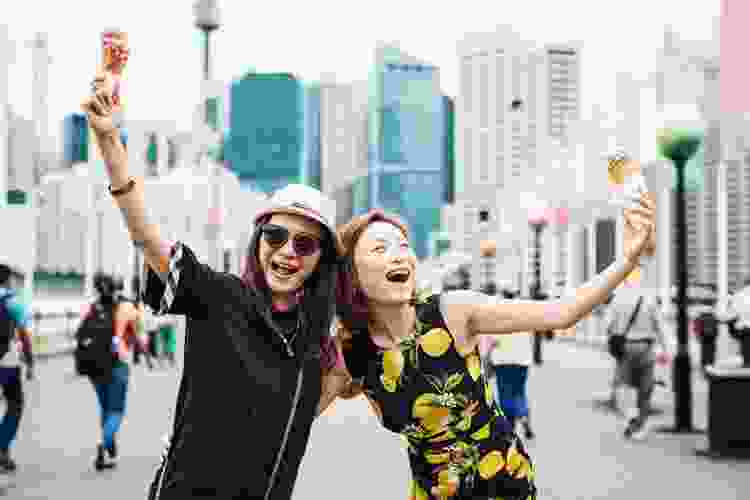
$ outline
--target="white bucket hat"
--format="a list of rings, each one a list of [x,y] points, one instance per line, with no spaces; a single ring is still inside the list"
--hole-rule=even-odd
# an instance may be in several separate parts
[[[343,248],[337,236],[334,223],[336,213],[335,202],[323,194],[318,190],[302,184],[290,184],[275,192],[269,200],[268,205],[257,214],[253,220],[256,225],[262,217],[274,214],[283,214],[299,215],[318,222],[328,230],[334,242],[339,255],[343,255]]]

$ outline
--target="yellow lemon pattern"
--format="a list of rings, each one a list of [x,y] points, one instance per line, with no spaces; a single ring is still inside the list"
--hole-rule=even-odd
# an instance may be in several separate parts
[[[466,358],[467,369],[470,375],[474,381],[478,381],[481,374],[481,364],[479,354],[473,353]]]
[[[409,500],[464,500],[476,497],[472,494],[482,481],[505,483],[510,477],[513,481],[514,493],[503,495],[502,489],[496,490],[502,500],[536,500],[537,492],[534,482],[535,470],[522,444],[514,434],[508,432],[508,425],[494,398],[494,392],[481,368],[481,361],[477,346],[463,347],[447,328],[435,301],[430,298],[417,302],[417,321],[414,333],[400,342],[395,349],[373,351],[372,360],[378,362],[378,370],[368,369],[364,382],[366,393],[384,426],[400,434],[406,443],[413,476]]]
[[[383,386],[387,391],[392,393],[397,390],[404,366],[404,357],[401,351],[395,350],[385,351],[383,355],[383,372],[381,376],[381,382]]]
[[[445,354],[451,345],[452,339],[448,331],[442,328],[433,328],[419,338],[419,342],[420,346],[425,353],[432,357],[439,357]]]
[[[478,467],[480,476],[486,480],[490,479],[495,476],[498,472],[504,468],[505,464],[505,460],[501,451],[493,450],[486,454],[481,460]]]

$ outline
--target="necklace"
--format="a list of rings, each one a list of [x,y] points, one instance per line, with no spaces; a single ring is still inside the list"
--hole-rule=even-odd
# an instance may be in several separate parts
[[[279,327],[280,335],[287,349],[287,351],[290,356],[294,356],[291,346],[294,342],[298,334],[301,329],[302,323],[302,313],[298,312],[295,326],[289,331],[284,331]],[[290,338],[286,337],[290,336]]]

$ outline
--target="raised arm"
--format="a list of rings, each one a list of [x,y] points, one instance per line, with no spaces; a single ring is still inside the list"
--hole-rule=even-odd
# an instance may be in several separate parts
[[[102,72],[96,76],[92,86],[94,93],[83,101],[82,108],[87,114],[89,123],[93,130],[100,151],[109,175],[112,195],[122,214],[133,241],[143,247],[145,261],[161,279],[165,279],[170,249],[161,239],[158,226],[149,220],[146,212],[142,179],[133,178],[129,175],[127,153],[121,141],[119,129],[115,126],[113,118],[112,80],[108,74]]]
[[[646,195],[641,195],[639,207],[625,208],[626,229],[625,233],[626,245],[623,259],[615,262],[593,279],[560,299],[545,301],[454,301],[446,306],[446,312],[451,320],[465,323],[467,335],[512,333],[523,331],[541,332],[569,328],[592,311],[595,306],[604,302],[612,291],[636,268],[641,255],[649,244],[653,225],[655,203]]]

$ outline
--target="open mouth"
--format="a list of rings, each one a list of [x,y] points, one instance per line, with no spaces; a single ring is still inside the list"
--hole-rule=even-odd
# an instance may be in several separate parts
[[[387,280],[392,281],[390,282],[405,283],[410,278],[411,272],[407,269],[399,269],[388,272],[386,276]]]
[[[272,261],[271,264],[271,270],[276,274],[283,277],[288,277],[292,276],[297,273],[301,268],[298,266],[288,264],[284,264]]]

